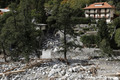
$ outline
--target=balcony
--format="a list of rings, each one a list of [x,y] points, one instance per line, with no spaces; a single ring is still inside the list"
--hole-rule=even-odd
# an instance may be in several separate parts
[[[90,16],[91,18],[98,19],[107,19],[111,17],[109,16],[104,17],[106,16],[104,16],[100,17],[102,16],[93,17],[95,16]]]
[[[110,9],[109,11],[86,11],[86,14],[105,14],[110,13]]]
[[[96,19],[101,19],[105,18],[106,19],[110,18],[110,16],[105,16],[107,17],[104,16],[100,17],[102,16],[98,16],[96,17],[92,17]]]

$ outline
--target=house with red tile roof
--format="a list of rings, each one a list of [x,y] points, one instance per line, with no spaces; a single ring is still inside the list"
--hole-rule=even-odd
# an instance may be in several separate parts
[[[7,8],[1,9],[0,10],[0,15],[2,15],[6,12],[10,11],[8,7]]]
[[[102,18],[106,19],[106,22],[109,23],[111,22],[114,17],[115,11],[115,7],[111,5],[106,2],[98,2],[100,3],[95,3],[85,7],[84,9],[85,11],[85,17],[89,18],[88,17],[94,18],[97,22],[99,19],[104,19]]]

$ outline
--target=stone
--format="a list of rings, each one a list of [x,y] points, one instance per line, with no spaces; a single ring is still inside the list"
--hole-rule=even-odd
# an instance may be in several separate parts
[[[48,75],[48,77],[55,76],[53,75],[61,71],[60,67],[59,69],[51,69],[51,70]]]
[[[67,80],[67,76],[63,76],[58,80]]]
[[[45,72],[41,73],[44,75],[47,73]]]
[[[21,76],[17,75],[11,80],[18,80],[20,77]]]
[[[33,74],[37,73],[35,72],[35,71],[31,73]]]
[[[47,59],[51,58],[52,49],[46,49],[48,50],[44,50],[43,49],[41,58],[49,58]]]
[[[80,67],[78,66],[70,68],[69,69],[68,71],[71,72],[79,72],[80,71]]]
[[[113,80],[119,80],[119,78],[118,77],[114,77]]]
[[[66,71],[64,70],[62,70],[61,73],[62,76],[66,74]]]
[[[54,75],[56,71],[54,70],[56,69],[51,69],[51,70],[48,75],[48,77],[50,77]]]
[[[75,72],[79,72],[80,70],[80,68],[81,67],[77,66],[73,68],[74,73]]]
[[[53,69],[56,69],[60,66],[56,64],[55,64],[53,67]]]
[[[73,69],[71,68],[68,69],[69,72],[73,72]]]
[[[79,75],[78,79],[79,78],[80,79],[84,79],[84,76],[83,75]]]

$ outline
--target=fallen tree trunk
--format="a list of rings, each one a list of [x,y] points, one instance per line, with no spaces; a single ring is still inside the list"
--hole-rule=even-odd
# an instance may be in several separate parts
[[[120,77],[120,73],[115,73],[111,74],[107,74],[106,76],[109,76]]]
[[[22,72],[26,71],[25,70],[25,69],[21,70],[13,71],[2,73],[0,73],[0,76],[5,76],[3,75],[7,76],[11,74],[16,74]]]
[[[4,73],[11,71],[19,67],[14,67],[10,69],[3,72]]]
[[[0,76],[7,76],[11,74],[15,74],[26,71],[26,69],[32,68],[36,66],[39,66],[43,63],[52,61],[52,59],[38,59],[41,61],[37,61],[37,60],[34,62],[30,61],[32,62],[28,64],[20,70],[15,71],[11,71],[13,70],[17,68],[18,67],[14,67],[10,69],[5,71],[6,72],[0,73]]]
[[[52,59],[38,59],[41,61],[37,61],[32,63],[32,62],[28,64],[24,67],[21,69],[26,69],[33,68],[35,66],[39,66],[43,63],[52,61]]]

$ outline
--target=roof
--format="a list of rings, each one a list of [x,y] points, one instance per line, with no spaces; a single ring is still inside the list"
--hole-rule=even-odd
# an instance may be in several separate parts
[[[7,7],[5,8],[0,9],[0,15],[2,15],[6,12],[9,12],[11,10]]]
[[[11,10],[4,8],[6,9],[0,9],[1,12],[7,12]]]
[[[0,12],[0,15],[3,15],[3,12]]]
[[[104,8],[114,8],[116,7],[112,6],[106,2],[98,2],[100,3],[95,3],[88,6],[83,9],[91,9]]]

